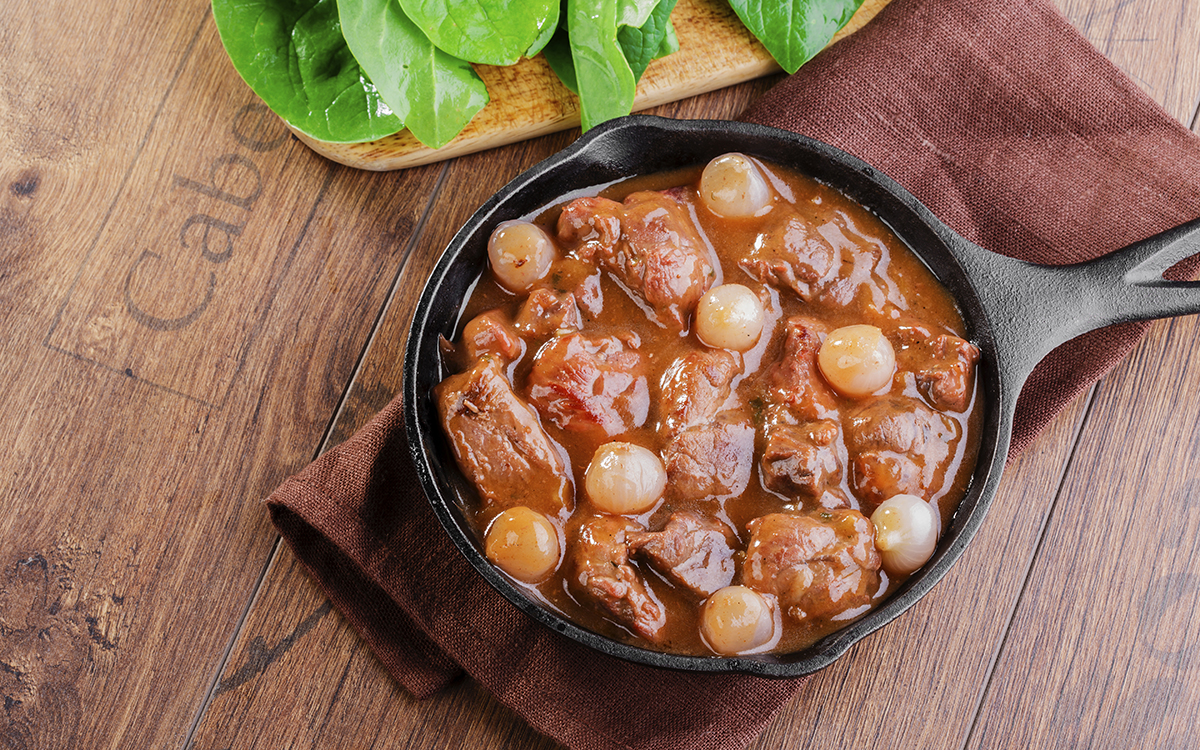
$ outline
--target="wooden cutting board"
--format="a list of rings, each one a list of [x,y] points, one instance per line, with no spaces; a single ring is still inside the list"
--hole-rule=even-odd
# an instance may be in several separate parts
[[[439,150],[424,146],[406,130],[376,141],[346,144],[318,141],[298,132],[297,136],[317,152],[341,164],[368,170],[393,170],[429,163],[576,127],[580,124],[578,98],[562,85],[541,55],[507,67],[475,65],[489,92],[490,101],[455,139]],[[749,80],[781,70],[771,56],[741,23],[725,0],[680,0],[671,15],[680,43],[680,51],[651,63],[638,85],[634,112]],[[854,32],[876,15],[890,0],[866,0],[845,28],[833,37],[835,41]]]

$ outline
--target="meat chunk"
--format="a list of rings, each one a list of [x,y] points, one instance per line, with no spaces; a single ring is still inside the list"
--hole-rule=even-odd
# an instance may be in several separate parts
[[[772,403],[786,405],[802,420],[809,421],[820,419],[835,412],[837,408],[836,397],[818,370],[817,355],[820,348],[822,327],[812,320],[798,316],[787,320],[785,326],[785,336],[781,358],[772,367],[767,375],[768,391],[765,399]]]
[[[545,287],[533,290],[518,311],[513,327],[520,335],[537,340],[544,340],[553,334],[580,330],[582,326],[581,317],[573,293],[556,294]]]
[[[896,494],[912,494],[927,498],[933,489],[941,485],[953,454],[952,450],[960,436],[956,423],[915,399],[892,398],[876,401],[848,416],[845,422],[845,439],[852,468],[851,487],[869,513],[880,503]]]
[[[542,427],[535,412],[513,391],[496,358],[483,357],[470,370],[447,377],[433,389],[443,429],[450,440],[457,464],[478,489],[485,503],[498,509],[524,505],[554,516],[564,509],[573,509],[573,485],[561,453]]]
[[[626,289],[639,296],[649,306],[652,319],[668,329],[681,330],[687,328],[692,309],[715,279],[714,261],[683,205],[670,196],[658,192],[645,191],[630,194],[621,205],[603,198],[580,198],[565,207],[558,221],[557,232],[560,243],[578,258],[590,261],[611,273]]]
[[[557,238],[564,248],[572,252],[578,257],[590,261],[598,252],[610,252],[620,241],[624,208],[621,203],[602,197],[583,197],[571,201],[561,212],[556,226]]]
[[[731,382],[742,370],[741,359],[730,351],[714,349],[696,349],[678,358],[665,370],[660,380],[659,420],[658,429],[660,435],[666,436],[675,434],[682,430],[707,423],[721,410],[731,393]]]
[[[761,472],[764,485],[769,489],[789,497],[817,501],[824,507],[848,507],[846,500],[837,490],[842,474],[842,467],[838,452],[837,440],[839,432],[838,423],[832,420],[819,420],[796,425],[775,423],[765,426],[765,445],[761,460]]]
[[[976,365],[981,354],[975,345],[959,337],[947,334],[940,334],[931,337],[912,347],[910,355],[914,361],[910,366],[914,373],[918,388],[934,408],[943,411],[964,412],[971,402]]]
[[[672,498],[693,500],[734,496],[742,493],[749,483],[752,471],[755,440],[755,432],[748,414],[734,410],[720,413],[709,423],[684,430],[676,434],[667,445],[663,455],[668,477],[668,493]]]
[[[632,533],[645,531],[641,525],[624,518],[613,516],[601,516],[588,519],[579,525],[569,545],[569,587],[583,600],[597,606],[619,623],[652,642],[659,642],[666,619],[665,611],[646,586],[640,575],[628,561],[627,536]]]
[[[600,443],[644,424],[649,412],[649,393],[645,364],[637,346],[637,336],[591,336],[576,332],[554,336],[536,353],[528,380],[529,399],[543,416],[561,429],[575,433],[582,439]]]
[[[880,558],[875,546],[873,526],[869,520],[855,510],[819,511],[810,515],[775,513],[755,519],[748,524],[751,536],[742,570],[743,584],[760,592],[776,595],[787,614],[797,620],[826,620],[867,605],[879,584]]]
[[[739,356],[725,350],[697,349],[677,358],[665,371],[660,381],[660,394],[658,432],[668,440],[664,453],[670,495],[676,499],[702,499],[740,494],[748,485],[753,462],[754,430],[748,414],[736,409],[720,411],[730,397],[732,381],[742,370]]]
[[[628,548],[630,553],[644,560],[669,580],[703,598],[730,584],[735,572],[734,554],[736,538],[728,526],[713,517],[695,512],[685,511],[672,514],[662,530],[653,532],[634,532],[628,534]]]
[[[764,233],[763,240],[739,261],[739,266],[758,281],[794,291],[803,300],[810,301],[818,290],[820,281],[830,274],[837,259],[837,252],[816,230],[812,224],[797,214],[789,214],[782,222]]]
[[[491,310],[477,316],[467,323],[463,330],[462,339],[467,356],[472,362],[489,353],[505,362],[510,362],[518,359],[524,354],[525,345],[505,313],[500,310]]]

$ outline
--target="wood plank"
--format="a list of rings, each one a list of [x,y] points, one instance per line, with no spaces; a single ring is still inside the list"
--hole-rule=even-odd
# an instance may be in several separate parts
[[[368,143],[340,144],[318,141],[298,132],[299,137],[319,153],[338,162],[363,169],[389,170],[435,162],[580,126],[579,100],[557,78],[542,55],[505,67],[480,65],[474,66],[487,87],[491,99],[456,138],[438,150],[423,146],[408,130]],[[680,43],[679,52],[651,62],[638,85],[632,111],[640,111],[761,77],[781,70],[776,62],[739,20],[725,0],[680,0],[671,15]],[[862,27],[884,7],[889,0],[865,0],[850,21],[832,40],[838,40]]]
[[[43,3],[21,2],[0,16],[0,51],[15,67],[0,66],[5,94],[0,112],[0,274],[4,386],[0,391],[0,493],[6,512],[0,516],[0,691],[5,696],[0,745],[22,747],[170,747],[179,745],[193,721],[273,548],[275,537],[258,500],[314,455],[428,203],[441,167],[380,176],[331,165],[294,140],[273,117],[260,118],[257,102],[224,61],[205,0],[145,6],[112,4],[57,12]],[[161,324],[185,316],[211,290],[211,300],[188,324]],[[143,257],[158,264],[155,274],[139,277],[131,269]]]
[[[1014,619],[968,747],[984,748],[1049,746],[1183,748],[1196,746],[1194,719],[1200,706],[1200,580],[1193,565],[1200,550],[1200,444],[1196,427],[1200,420],[1200,323],[1193,317],[1157,324],[1133,356],[1101,384],[1074,461],[1056,505],[1025,594]]]

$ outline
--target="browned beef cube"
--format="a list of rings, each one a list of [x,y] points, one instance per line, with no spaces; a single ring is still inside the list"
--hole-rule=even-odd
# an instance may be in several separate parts
[[[632,194],[621,204],[602,198],[579,198],[565,207],[558,221],[558,238],[563,247],[580,259],[589,260],[613,274],[624,287],[642,298],[651,309],[656,322],[670,329],[681,330],[687,328],[693,308],[715,279],[714,259],[683,205],[671,196],[656,192],[645,191]]]
[[[670,197],[657,192],[639,192],[629,196],[624,200],[623,243],[614,253],[603,254],[603,264],[629,288],[638,291],[657,314],[660,323],[670,328],[681,329],[686,328],[695,305],[716,279],[713,256],[704,243],[682,204]]]
[[[535,412],[513,390],[495,357],[483,357],[468,371],[450,376],[434,387],[434,393],[444,433],[449,436],[457,463],[465,475],[475,484],[486,503],[499,509],[522,505],[537,509],[555,517],[563,509],[573,509],[573,485],[560,452],[544,431]]]
[[[644,531],[642,526],[630,520],[614,516],[601,516],[588,519],[578,526],[568,542],[568,585],[582,600],[596,605],[616,621],[652,642],[658,642],[666,619],[665,611],[646,586],[636,569],[628,561],[627,534]]]
[[[740,357],[726,350],[710,349],[697,349],[679,357],[666,370],[660,380],[660,390],[658,430],[660,435],[667,436],[711,421],[722,408],[731,393],[731,381],[742,371]]]
[[[900,369],[913,373],[916,386],[929,403],[938,411],[963,412],[968,408],[972,400],[976,366],[980,357],[980,350],[973,344],[952,334],[936,333],[922,323],[907,321],[896,329],[900,346],[897,350],[897,364]]]
[[[837,407],[836,397],[818,370],[817,355],[821,345],[822,325],[803,317],[792,317],[785,323],[785,338],[781,358],[773,365],[767,376],[768,388],[766,400],[772,403],[786,405],[803,421],[817,420],[830,415]]]
[[[686,511],[671,514],[663,530],[652,532],[636,532],[628,534],[628,547],[631,553],[646,561],[666,578],[702,597],[706,597],[731,583],[735,571],[734,554],[735,535],[727,525],[708,515]]]
[[[644,361],[638,350],[636,337],[591,336],[577,332],[556,336],[541,347],[535,357],[528,381],[530,401],[542,415],[560,428],[578,434],[580,438],[598,445],[645,423],[649,410],[649,392]]]
[[[572,201],[564,208],[558,219],[556,230],[558,239],[562,246],[580,258],[589,261],[600,251],[610,252],[621,238],[621,222],[624,209],[621,203],[603,197],[583,197]]]
[[[490,354],[505,362],[509,362],[519,359],[524,353],[525,345],[505,313],[500,310],[493,310],[481,314],[469,321],[463,329],[462,340],[468,357],[472,362],[486,354]]]
[[[842,469],[838,454],[837,440],[839,432],[838,423],[831,420],[820,420],[797,425],[785,424],[770,424],[765,427],[766,440],[761,460],[762,480],[767,488],[788,497],[820,501],[824,507],[846,507],[846,500],[835,491],[841,479]]]
[[[520,335],[537,340],[543,340],[555,333],[563,333],[582,329],[582,323],[579,311],[572,293],[557,294],[545,288],[539,288],[531,292],[517,314],[513,327]]]
[[[664,451],[664,462],[668,476],[668,494],[675,499],[695,500],[739,495],[746,489],[752,473],[755,438],[755,432],[748,415],[738,411],[729,411],[722,413],[709,423],[684,430],[673,437]]]
[[[802,299],[809,302],[818,290],[818,283],[833,271],[837,254],[833,247],[820,235],[812,224],[798,215],[790,214],[781,223],[766,232],[762,242],[751,250],[749,254],[739,262],[739,266],[758,281],[794,291]]]
[[[943,411],[964,412],[970,404],[974,380],[975,367],[980,355],[979,349],[969,342],[953,335],[939,335],[932,340],[930,347],[930,361],[915,372],[918,386],[934,407]]]
[[[870,512],[880,503],[896,494],[912,494],[926,498],[941,485],[953,457],[949,446],[959,438],[957,424],[915,399],[891,398],[873,402],[846,418],[844,424],[846,444],[852,468],[851,485],[857,497],[863,502],[865,511]]]
[[[751,535],[742,569],[743,584],[760,592],[776,595],[786,614],[798,620],[823,620],[852,611],[869,603],[879,584],[878,572],[881,562],[874,543],[874,530],[870,521],[856,510],[821,510],[807,515],[777,513],[757,518],[748,525]]]

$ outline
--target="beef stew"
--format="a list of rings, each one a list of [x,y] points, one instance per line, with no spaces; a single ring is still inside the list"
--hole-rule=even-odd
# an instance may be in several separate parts
[[[477,488],[477,505],[465,509],[492,560],[530,595],[592,631],[649,648],[694,656],[796,651],[867,612],[923,563],[933,544],[967,489],[979,444],[981,412],[975,399],[978,352],[950,295],[883,222],[827,185],[756,159],[730,153],[699,169],[631,180],[497,228],[489,247],[490,266],[463,307],[460,334],[445,356],[452,374],[434,389],[439,417],[458,465]]]

